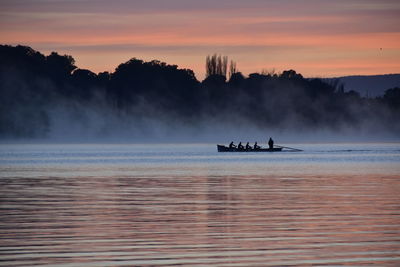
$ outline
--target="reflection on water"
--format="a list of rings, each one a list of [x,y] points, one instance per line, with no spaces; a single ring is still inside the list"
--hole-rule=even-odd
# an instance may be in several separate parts
[[[68,146],[56,145],[40,147],[33,146],[3,146],[0,155],[0,266],[52,265],[63,266],[152,266],[157,265],[236,266],[301,265],[357,265],[400,266],[400,149],[391,145],[381,150],[382,146],[366,145],[353,145],[350,152],[338,145],[307,147],[305,152],[268,155],[246,155],[218,154],[212,145],[163,146],[158,152],[155,146]]]

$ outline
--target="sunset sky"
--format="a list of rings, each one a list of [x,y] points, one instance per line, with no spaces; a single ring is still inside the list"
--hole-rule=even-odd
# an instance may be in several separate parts
[[[246,74],[274,69],[279,72],[286,69],[294,69],[307,77],[327,77],[358,74],[371,74],[400,73],[400,0],[233,0],[112,0],[0,0],[0,43],[15,45],[20,44],[29,46],[45,54],[55,51],[74,56],[77,67],[90,69],[95,72],[106,71],[113,71],[117,65],[134,57],[146,60],[156,59],[185,68],[193,69],[200,80],[204,79],[205,57],[209,54],[222,54],[237,62],[238,69]]]

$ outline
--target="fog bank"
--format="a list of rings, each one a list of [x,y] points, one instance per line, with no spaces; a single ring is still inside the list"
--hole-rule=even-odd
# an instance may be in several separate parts
[[[305,79],[293,70],[277,73],[253,73],[246,78],[234,68],[229,74],[226,67],[216,64],[205,81],[198,81],[192,71],[157,61],[146,62],[134,58],[119,65],[113,73],[104,72],[96,74],[91,71],[77,68],[72,57],[55,53],[45,56],[28,47],[0,46],[0,54],[3,59],[0,65],[0,138],[2,142],[79,142],[92,143],[105,142],[122,143],[165,142],[169,143],[196,142],[227,143],[231,141],[265,142],[271,136],[280,142],[325,142],[400,141],[400,88],[388,88],[383,97],[366,98],[353,91],[346,92],[340,84],[316,79]],[[211,69],[214,61],[208,58]]]

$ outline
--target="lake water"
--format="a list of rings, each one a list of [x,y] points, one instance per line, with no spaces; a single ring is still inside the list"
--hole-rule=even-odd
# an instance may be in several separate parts
[[[304,152],[261,153],[217,153],[215,144],[161,145],[58,145],[54,144],[0,145],[0,266],[156,266],[160,265],[203,266],[226,266],[355,265],[400,266],[400,143],[394,144],[300,144],[294,145]]]

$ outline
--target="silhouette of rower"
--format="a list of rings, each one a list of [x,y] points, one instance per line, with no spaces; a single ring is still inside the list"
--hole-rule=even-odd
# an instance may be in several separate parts
[[[233,141],[229,144],[229,148],[236,148],[236,144],[235,146]]]
[[[247,151],[248,150],[252,149],[252,148],[249,144],[249,143],[248,141],[245,147]]]
[[[269,149],[273,149],[274,143],[273,139],[270,137],[268,142],[269,148]]]
[[[244,149],[244,147],[241,142],[239,142],[238,147],[238,149]]]
[[[255,142],[254,147],[255,151],[256,149],[260,149],[260,146],[257,145],[257,142]]]

